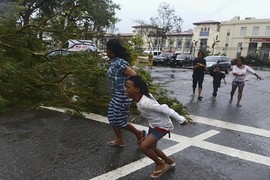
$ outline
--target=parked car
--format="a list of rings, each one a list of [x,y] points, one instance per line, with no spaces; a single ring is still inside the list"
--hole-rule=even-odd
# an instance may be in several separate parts
[[[50,51],[47,55],[48,56],[54,56],[61,55],[63,56],[68,55],[72,53],[79,52],[94,52],[99,54],[100,51],[98,49],[94,43],[90,40],[76,40],[70,39],[65,43],[64,43],[62,47],[59,49],[55,49]]]
[[[185,54],[179,54],[181,55],[177,55],[175,58],[171,58],[170,65],[173,67],[180,66],[178,67],[187,66],[191,66],[193,62],[194,58],[193,55]]]
[[[71,51],[67,51],[67,49],[56,49],[52,50],[46,55],[50,57],[52,56],[56,56],[61,55],[59,56],[64,56],[68,55],[72,53]]]
[[[164,65],[169,65],[172,55],[171,53],[166,52],[162,52],[162,53],[158,55],[158,56],[154,58],[153,63],[153,65],[157,65],[160,64],[166,66]]]
[[[228,74],[231,68],[231,62],[228,57],[224,56],[207,56],[206,58],[205,56],[206,64],[206,71],[208,72],[213,68],[218,65],[220,66],[222,71],[225,71],[226,74]]]
[[[95,44],[90,40],[79,40],[69,39],[62,47],[63,49],[67,49],[69,51],[84,51],[97,52],[98,49],[97,48]]]
[[[153,54],[153,58],[157,57],[160,53],[161,55],[161,51],[153,50],[154,51],[147,50],[149,51],[144,51],[143,54],[147,54],[147,56],[150,52],[151,53]]]

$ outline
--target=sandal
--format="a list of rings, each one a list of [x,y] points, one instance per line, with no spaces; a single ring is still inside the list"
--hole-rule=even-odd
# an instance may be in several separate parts
[[[151,178],[158,178],[163,174],[170,169],[170,165],[166,164],[165,163],[163,169],[155,171],[151,174]]]
[[[108,144],[109,146],[116,147],[123,147],[126,145],[124,144],[117,143],[114,139],[113,141],[109,141]]]
[[[170,168],[174,168],[176,165],[176,163],[174,162],[171,164],[169,164]]]
[[[141,131],[143,132],[143,136],[138,142],[139,145],[142,141],[144,141],[146,137],[146,131],[145,130]]]

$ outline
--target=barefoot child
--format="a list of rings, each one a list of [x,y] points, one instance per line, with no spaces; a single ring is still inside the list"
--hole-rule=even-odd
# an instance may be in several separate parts
[[[222,78],[223,79],[225,84],[226,84],[225,75],[225,74],[221,72],[221,67],[217,65],[217,66],[213,68],[214,69],[210,71],[210,74],[213,78],[213,92],[212,94],[214,102],[216,99],[218,89],[220,86]]]
[[[155,162],[156,166],[151,176],[153,178],[158,178],[170,168],[175,166],[175,162],[156,147],[159,139],[160,139],[168,133],[173,129],[173,125],[170,118],[172,118],[176,120],[183,125],[187,123],[185,117],[181,116],[172,109],[168,107],[168,106],[164,104],[160,105],[149,92],[146,84],[139,75],[128,76],[125,87],[125,91],[128,97],[132,98],[136,103],[138,109],[143,117],[149,121],[149,128],[148,135],[140,141],[138,142],[141,151],[147,156]]]

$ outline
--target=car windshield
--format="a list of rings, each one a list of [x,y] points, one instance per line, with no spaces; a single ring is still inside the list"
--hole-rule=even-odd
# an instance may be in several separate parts
[[[169,54],[163,53],[162,53],[158,56],[162,57],[166,57],[170,55]]]
[[[205,58],[206,62],[216,62],[218,58],[213,56],[209,56]]]

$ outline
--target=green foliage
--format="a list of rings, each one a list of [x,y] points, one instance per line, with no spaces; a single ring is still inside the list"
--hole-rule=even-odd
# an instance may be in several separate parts
[[[137,34],[137,35],[131,38],[131,41],[132,45],[136,51],[142,51],[142,46],[144,45],[143,36],[141,34]]]
[[[265,61],[261,60],[260,56],[258,55],[260,54],[257,54],[253,53],[255,54],[250,54],[245,57],[245,63],[248,64],[255,66],[263,66],[270,67],[270,61]]]
[[[96,113],[104,115],[107,113],[107,108],[110,98],[107,79],[107,68],[103,66],[101,60],[97,54],[93,53],[75,53],[65,56],[57,56],[49,58],[45,55],[51,45],[65,42],[68,38],[76,38],[89,37],[93,35],[99,36],[105,28],[111,27],[118,20],[114,17],[116,8],[120,8],[111,1],[41,1],[33,0],[21,1],[17,0],[10,4],[12,7],[6,9],[5,13],[1,13],[2,9],[0,7],[0,64],[1,68],[0,75],[0,112],[4,112],[8,107],[13,106],[31,107],[48,106],[63,108],[68,108],[75,111],[68,112],[78,116],[82,111]],[[170,99],[162,88],[152,84],[153,81],[148,73],[140,69],[137,72],[142,75],[148,83],[152,93],[157,96],[161,103],[166,103],[184,113],[184,107],[174,99]],[[136,61],[137,54],[127,40],[126,48],[130,55],[131,65]],[[42,38],[43,33],[49,33],[54,41],[43,41]],[[12,17],[7,15],[11,11]]]
[[[6,110],[8,106],[8,104],[6,103],[8,103],[6,99],[4,99],[1,95],[0,98],[0,114],[4,113]]]
[[[210,56],[212,54],[211,51],[207,50],[204,52],[205,56]]]

